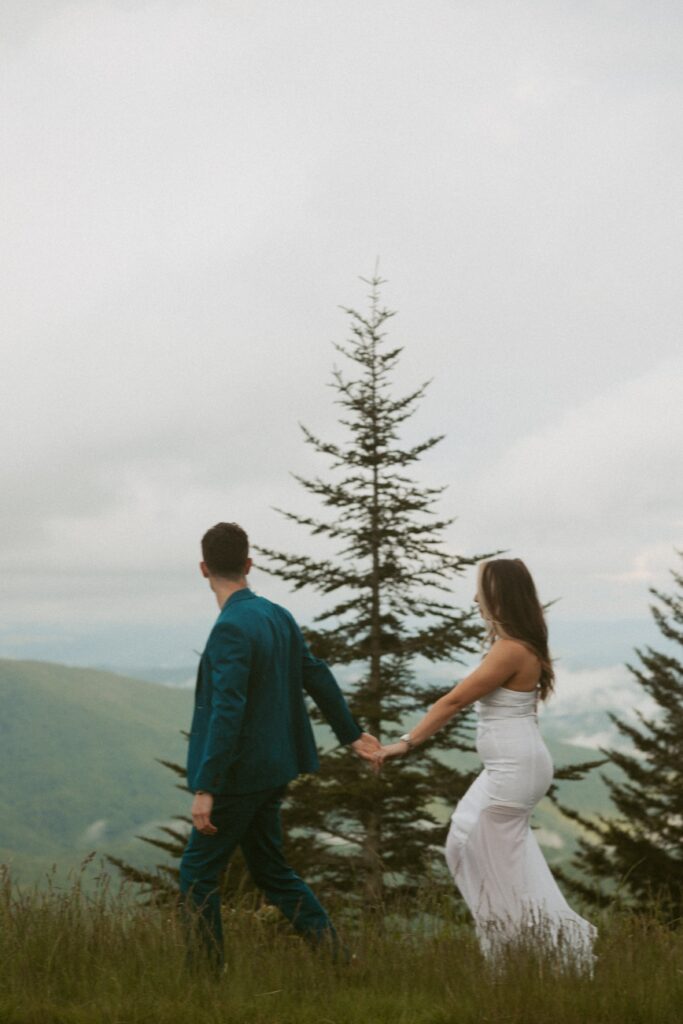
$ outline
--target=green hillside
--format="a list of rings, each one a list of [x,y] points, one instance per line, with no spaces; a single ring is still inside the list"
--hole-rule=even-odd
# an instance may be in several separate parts
[[[0,660],[1,740],[3,770],[0,776],[0,862],[11,864],[13,875],[21,881],[36,881],[55,863],[60,869],[76,865],[91,849],[135,858],[135,863],[154,862],[154,851],[133,837],[141,830],[148,834],[155,825],[189,809],[189,798],[174,787],[171,772],[154,761],[158,757],[183,762],[187,743],[180,730],[189,728],[193,693],[127,679],[111,673],[41,662]]]

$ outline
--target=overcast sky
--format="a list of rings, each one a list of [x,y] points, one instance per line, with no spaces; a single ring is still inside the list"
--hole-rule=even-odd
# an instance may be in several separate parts
[[[307,535],[279,518],[270,506],[302,507],[304,500],[288,472],[326,472],[302,442],[298,424],[339,436],[329,377],[348,323],[339,305],[363,306],[376,258],[387,281],[382,298],[397,312],[390,339],[405,346],[396,389],[434,379],[420,412],[405,428],[409,442],[434,432],[448,435],[418,469],[425,483],[449,483],[442,510],[459,517],[446,538],[450,549],[468,554],[502,547],[527,561],[557,621],[645,619],[651,585],[667,588],[676,546],[683,547],[681,298],[683,181],[683,8],[677,2],[393,0],[213,0],[136,2],[4,0],[0,8],[2,232],[2,410],[1,655],[84,660],[88,637],[98,637],[97,660],[130,662],[125,638],[147,632],[184,664],[173,638],[202,637],[215,612],[196,569],[200,534],[218,519],[238,520],[259,543],[305,551]],[[253,583],[307,621],[319,606],[314,595],[296,595],[258,573]],[[455,595],[468,603],[474,587],[470,577]]]

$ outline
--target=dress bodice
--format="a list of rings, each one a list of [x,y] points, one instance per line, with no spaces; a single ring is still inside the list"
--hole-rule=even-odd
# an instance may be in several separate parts
[[[527,692],[511,690],[502,686],[489,692],[474,704],[480,721],[488,721],[512,718],[536,717],[538,701],[538,686],[532,691]]]

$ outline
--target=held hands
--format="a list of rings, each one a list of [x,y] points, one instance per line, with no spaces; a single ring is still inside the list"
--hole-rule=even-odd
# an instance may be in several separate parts
[[[364,732],[358,739],[351,744],[352,749],[362,758],[372,763],[375,755],[381,748],[381,744],[377,738],[369,734]]]
[[[373,770],[377,773],[379,773],[385,761],[389,759],[406,755],[410,749],[409,744],[404,740],[400,740],[391,744],[382,745],[373,755]]]
[[[367,733],[363,733],[359,738],[350,745],[358,755],[369,763],[375,773],[379,773],[385,760],[407,754],[411,746],[404,740],[382,746],[378,739]]]
[[[375,736],[371,736],[369,732],[363,732],[351,745],[355,753],[365,761],[369,761],[374,772],[378,773],[382,770],[382,766],[388,758],[399,758],[410,751],[410,744],[403,739],[399,739],[397,743],[387,743],[383,746]]]

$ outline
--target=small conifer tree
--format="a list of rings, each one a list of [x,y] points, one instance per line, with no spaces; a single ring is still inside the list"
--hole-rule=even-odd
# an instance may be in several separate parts
[[[638,712],[639,724],[630,724],[612,713],[610,717],[620,733],[632,747],[632,752],[612,748],[603,752],[620,773],[615,779],[603,775],[617,813],[592,820],[569,808],[562,807],[563,812],[582,826],[588,834],[581,842],[572,863],[588,881],[566,879],[574,889],[594,904],[605,905],[614,898],[616,888],[623,901],[640,910],[650,910],[655,904],[669,919],[680,920],[683,910],[683,659],[675,653],[683,644],[683,575],[672,570],[675,587],[671,595],[650,587],[650,592],[659,603],[649,607],[661,634],[674,646],[666,653],[648,647],[635,650],[641,665],[627,667],[659,709],[651,716]]]

